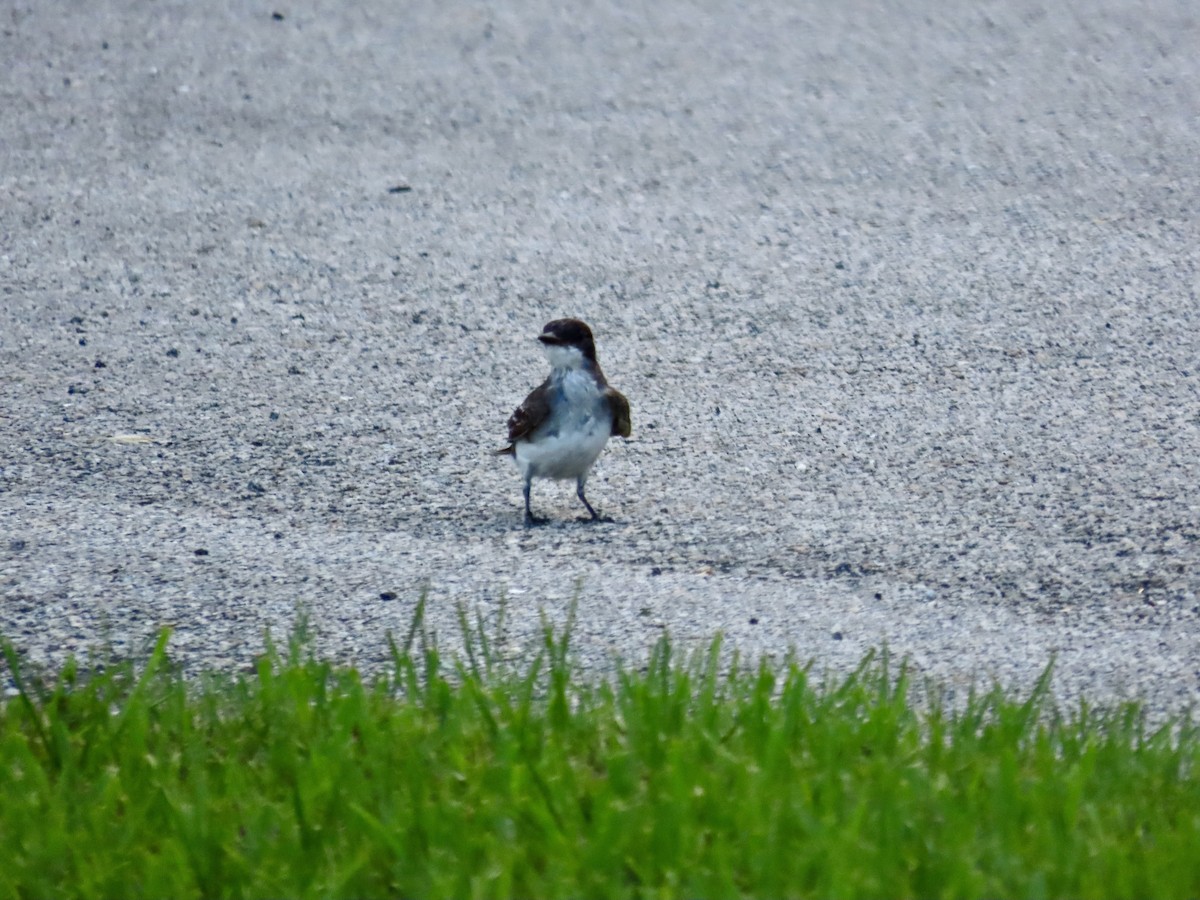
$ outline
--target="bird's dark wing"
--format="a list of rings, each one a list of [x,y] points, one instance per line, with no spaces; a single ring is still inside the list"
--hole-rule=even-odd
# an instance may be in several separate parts
[[[631,435],[631,415],[629,402],[623,394],[611,387],[605,387],[605,393],[613,418],[611,435],[627,438]]]
[[[507,422],[509,446],[500,453],[512,452],[512,443],[530,436],[550,416],[550,382],[548,378],[544,383],[531,392],[522,403],[512,414]]]

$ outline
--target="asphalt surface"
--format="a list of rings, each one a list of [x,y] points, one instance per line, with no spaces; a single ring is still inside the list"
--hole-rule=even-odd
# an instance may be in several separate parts
[[[102,0],[88,4],[6,3],[0,21],[0,630],[30,662],[52,664],[95,647],[137,656],[164,625],[184,666],[241,668],[306,611],[322,653],[369,669],[386,663],[388,631],[403,634],[424,590],[432,626],[453,646],[460,604],[495,629],[498,648],[516,659],[577,600],[576,651],[589,669],[640,659],[665,631],[686,651],[717,635],[746,657],[795,655],[838,673],[884,645],[943,686],[1028,685],[1054,657],[1059,700],[1144,698],[1156,713],[1178,712],[1200,699],[1200,314],[1200,18],[1189,0],[1090,3],[1084,12],[1028,0],[974,3],[501,3]],[[615,522],[584,526],[570,485],[536,484],[534,502],[555,524],[523,530],[519,476],[498,449],[509,412],[546,373],[533,338],[546,320],[572,314],[592,324],[607,376],[633,403],[633,439],[611,442],[589,482],[589,499]]]

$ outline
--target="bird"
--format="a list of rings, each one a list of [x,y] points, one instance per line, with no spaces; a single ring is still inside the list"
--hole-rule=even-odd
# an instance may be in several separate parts
[[[575,317],[549,321],[537,338],[552,369],[548,377],[524,399],[508,420],[508,445],[496,453],[513,456],[524,483],[525,527],[542,524],[549,520],[533,515],[530,503],[532,479],[576,480],[576,494],[590,515],[589,522],[604,521],[585,496],[585,484],[591,468],[612,435],[627,438],[631,435],[630,405],[625,396],[609,385],[598,362],[591,327]]]

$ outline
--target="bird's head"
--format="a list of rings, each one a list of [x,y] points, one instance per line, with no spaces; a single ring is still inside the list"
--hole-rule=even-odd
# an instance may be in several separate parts
[[[538,337],[546,356],[552,367],[560,369],[578,369],[589,363],[596,363],[596,354],[593,336],[589,326],[579,319],[567,318],[551,321],[545,325],[543,331]]]

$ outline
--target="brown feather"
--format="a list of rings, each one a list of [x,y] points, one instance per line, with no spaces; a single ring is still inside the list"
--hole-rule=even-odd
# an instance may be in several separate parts
[[[605,394],[613,417],[611,435],[627,438],[631,435],[631,412],[629,402],[625,396],[612,387],[605,387]]]
[[[550,414],[550,381],[548,377],[540,386],[532,391],[512,414],[507,422],[509,446],[496,452],[502,454],[515,455],[514,442],[530,436],[546,419]]]

